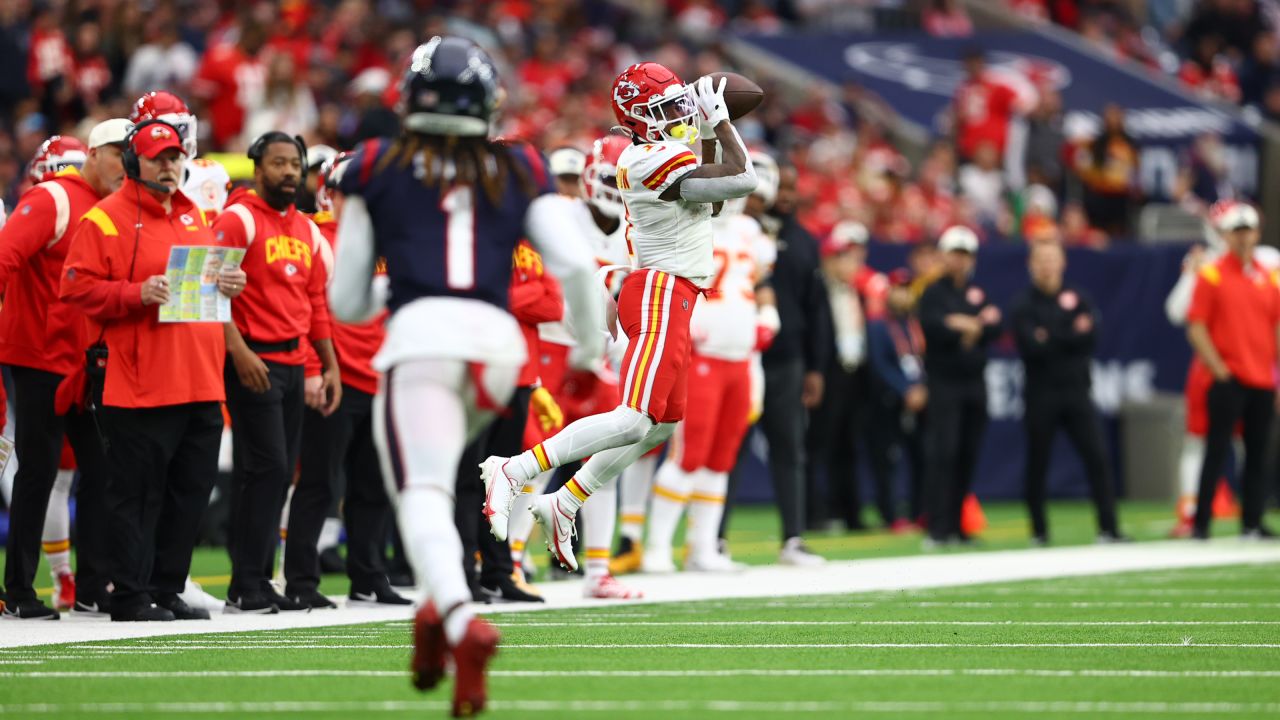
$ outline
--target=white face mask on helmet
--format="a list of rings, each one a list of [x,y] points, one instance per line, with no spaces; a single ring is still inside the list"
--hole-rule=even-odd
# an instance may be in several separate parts
[[[617,218],[622,216],[624,211],[624,204],[621,194],[616,185],[616,167],[597,162],[590,162],[583,170],[580,181],[582,186],[584,196],[590,204],[603,214],[609,217]]]

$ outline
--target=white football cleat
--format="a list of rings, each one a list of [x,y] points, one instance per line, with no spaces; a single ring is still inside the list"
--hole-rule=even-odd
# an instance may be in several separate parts
[[[578,566],[573,549],[573,539],[577,534],[574,516],[563,509],[554,493],[540,496],[534,499],[530,507],[530,511],[541,528],[548,548],[565,568],[571,571],[576,571]]]
[[[509,517],[512,504],[516,495],[521,489],[520,484],[505,472],[505,465],[511,459],[492,455],[479,465],[486,495],[482,510],[484,516],[488,519],[492,535],[498,540],[503,542],[507,540]]]
[[[188,577],[183,591],[179,594],[179,598],[189,606],[194,608],[207,610],[212,613],[223,610],[224,602],[204,591],[201,585]]]
[[[670,549],[657,550],[646,547],[641,561],[641,572],[647,574],[660,574],[675,573],[677,569],[671,557],[672,553]]]
[[[698,553],[694,552],[689,554],[683,568],[685,572],[729,573],[742,572],[748,568],[745,564],[736,562],[725,556],[715,552],[708,552]]]
[[[626,586],[618,581],[611,575],[606,574],[597,578],[588,578],[585,582],[583,588],[583,594],[585,598],[604,599],[618,599],[622,600],[639,599],[643,597],[643,592]]]
[[[809,549],[800,537],[793,537],[786,541],[779,555],[779,563],[785,565],[808,567],[812,567],[825,564],[826,560]]]

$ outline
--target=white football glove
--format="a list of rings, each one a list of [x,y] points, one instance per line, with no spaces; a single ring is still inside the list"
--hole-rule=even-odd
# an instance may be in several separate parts
[[[699,110],[700,118],[700,126],[712,130],[702,139],[714,139],[713,129],[721,122],[729,120],[729,114],[723,94],[727,82],[726,78],[721,78],[717,84],[710,76],[704,76],[697,81],[694,93]]]

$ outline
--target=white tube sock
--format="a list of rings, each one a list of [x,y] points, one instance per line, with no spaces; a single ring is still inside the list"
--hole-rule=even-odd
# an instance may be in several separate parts
[[[686,543],[690,549],[690,556],[704,556],[718,554],[718,535],[720,522],[724,511],[725,496],[728,486],[728,473],[716,472],[704,468],[693,473],[693,485],[689,500],[688,519],[688,527],[686,533]]]
[[[674,459],[668,459],[659,469],[654,480],[653,491],[646,536],[646,553],[666,557],[670,556],[676,528],[683,513],[694,482],[693,474],[685,472]]]
[[[650,491],[657,466],[658,457],[647,454],[637,460],[622,473],[619,483],[621,534],[637,544],[642,540]]]
[[[585,574],[588,579],[600,578],[609,574],[608,568],[617,517],[617,482],[606,482],[592,495],[589,503],[585,503],[581,510],[581,518],[585,555]]]

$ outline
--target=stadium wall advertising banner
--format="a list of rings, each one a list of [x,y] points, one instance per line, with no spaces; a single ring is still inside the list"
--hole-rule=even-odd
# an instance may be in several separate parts
[[[1068,252],[1067,282],[1083,289],[1096,304],[1100,329],[1093,368],[1093,400],[1105,416],[1104,428],[1116,475],[1123,482],[1117,419],[1124,404],[1146,401],[1156,392],[1181,393],[1191,353],[1183,330],[1168,323],[1164,310],[1165,299],[1179,277],[1186,247],[1172,245],[1151,247],[1119,245],[1104,252],[1074,248]],[[1029,285],[1025,247],[1018,245],[988,245],[979,252],[975,280],[1005,315],[1006,332],[994,343],[986,375],[990,419],[975,479],[975,491],[982,499],[1013,499],[1022,497],[1026,444],[1021,423],[1022,413],[1023,369],[1007,326],[1009,308],[1015,296]],[[1081,463],[1060,432],[1053,452],[1049,478],[1050,493],[1056,497],[1086,497],[1088,488]],[[740,501],[761,501],[773,498],[769,477],[761,460],[767,447],[753,431],[750,459],[737,496]],[[873,243],[868,262],[881,271],[906,265],[907,247]],[[867,520],[873,520],[871,481],[860,446],[860,482]],[[897,483],[898,492],[905,492],[905,482]]]
[[[1064,125],[1100,127],[1102,108],[1113,102],[1125,108],[1128,131],[1141,148],[1140,171],[1143,189],[1150,198],[1168,198],[1182,152],[1194,138],[1209,131],[1223,136],[1235,187],[1252,196],[1258,188],[1258,133],[1232,115],[1143,76],[1146,71],[1104,61],[1060,39],[1036,33],[987,32],[966,38],[944,39],[917,33],[862,35],[790,35],[783,37],[746,36],[743,40],[794,65],[836,83],[854,82],[878,95],[904,118],[939,135],[940,121],[965,73],[960,58],[971,48],[985,49],[989,70],[1016,83],[1030,76],[1051,83],[1061,94],[1066,115]]]

